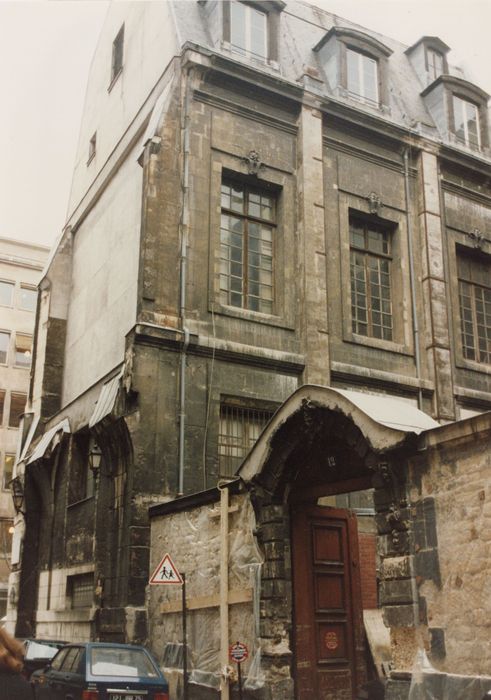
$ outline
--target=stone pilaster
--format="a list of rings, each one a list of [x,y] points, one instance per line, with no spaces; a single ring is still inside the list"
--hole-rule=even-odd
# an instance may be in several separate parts
[[[304,383],[329,385],[329,351],[327,317],[327,294],[325,224],[323,173],[322,116],[318,110],[304,105],[299,118],[298,159],[298,256],[299,265],[298,307],[303,350],[306,362],[303,378]]]
[[[423,151],[420,160],[420,188],[419,221],[422,238],[422,282],[424,313],[424,338],[428,368],[435,385],[434,416],[437,420],[455,420],[455,409],[452,391],[452,375],[447,297],[448,291],[444,273],[444,243],[441,200],[440,196],[438,163],[436,155]]]

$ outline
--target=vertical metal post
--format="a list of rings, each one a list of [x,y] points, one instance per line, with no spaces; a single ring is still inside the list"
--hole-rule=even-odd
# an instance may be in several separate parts
[[[238,669],[238,680],[239,700],[242,700],[243,697],[242,692],[242,680],[241,667],[241,663],[237,663]]]
[[[186,577],[185,573],[181,573],[183,583],[182,584],[182,625],[183,647],[183,696],[184,700],[188,700],[188,680],[187,657],[187,618],[186,595]]]
[[[227,673],[228,661],[229,633],[228,576],[228,528],[229,492],[227,486],[224,485],[220,487],[220,508],[221,512],[220,529],[220,663],[221,667],[220,696],[221,700],[229,700],[230,694],[229,679]]]

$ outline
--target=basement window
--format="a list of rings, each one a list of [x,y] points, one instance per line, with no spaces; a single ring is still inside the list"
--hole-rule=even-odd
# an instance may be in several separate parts
[[[91,572],[87,574],[76,575],[67,577],[67,598],[69,601],[69,606],[71,609],[75,609],[91,607],[93,602],[94,586],[94,574]]]

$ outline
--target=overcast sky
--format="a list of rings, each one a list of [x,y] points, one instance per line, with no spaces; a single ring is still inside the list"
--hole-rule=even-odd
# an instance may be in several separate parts
[[[15,238],[52,245],[64,224],[89,65],[109,3],[102,0],[41,0],[26,2],[22,0],[0,0],[0,86],[3,96],[0,112],[0,236]],[[491,0],[316,0],[313,4],[410,45],[423,35],[437,35],[451,47],[450,62],[464,67],[470,79],[491,94],[491,42],[489,38],[491,23]]]

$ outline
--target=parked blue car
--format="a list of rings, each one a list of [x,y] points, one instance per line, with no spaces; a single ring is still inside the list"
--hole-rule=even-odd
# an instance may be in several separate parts
[[[167,683],[156,663],[147,650],[137,645],[116,644],[97,642],[70,644],[62,648],[45,668],[34,672],[30,678],[36,700],[108,700],[169,700]]]

